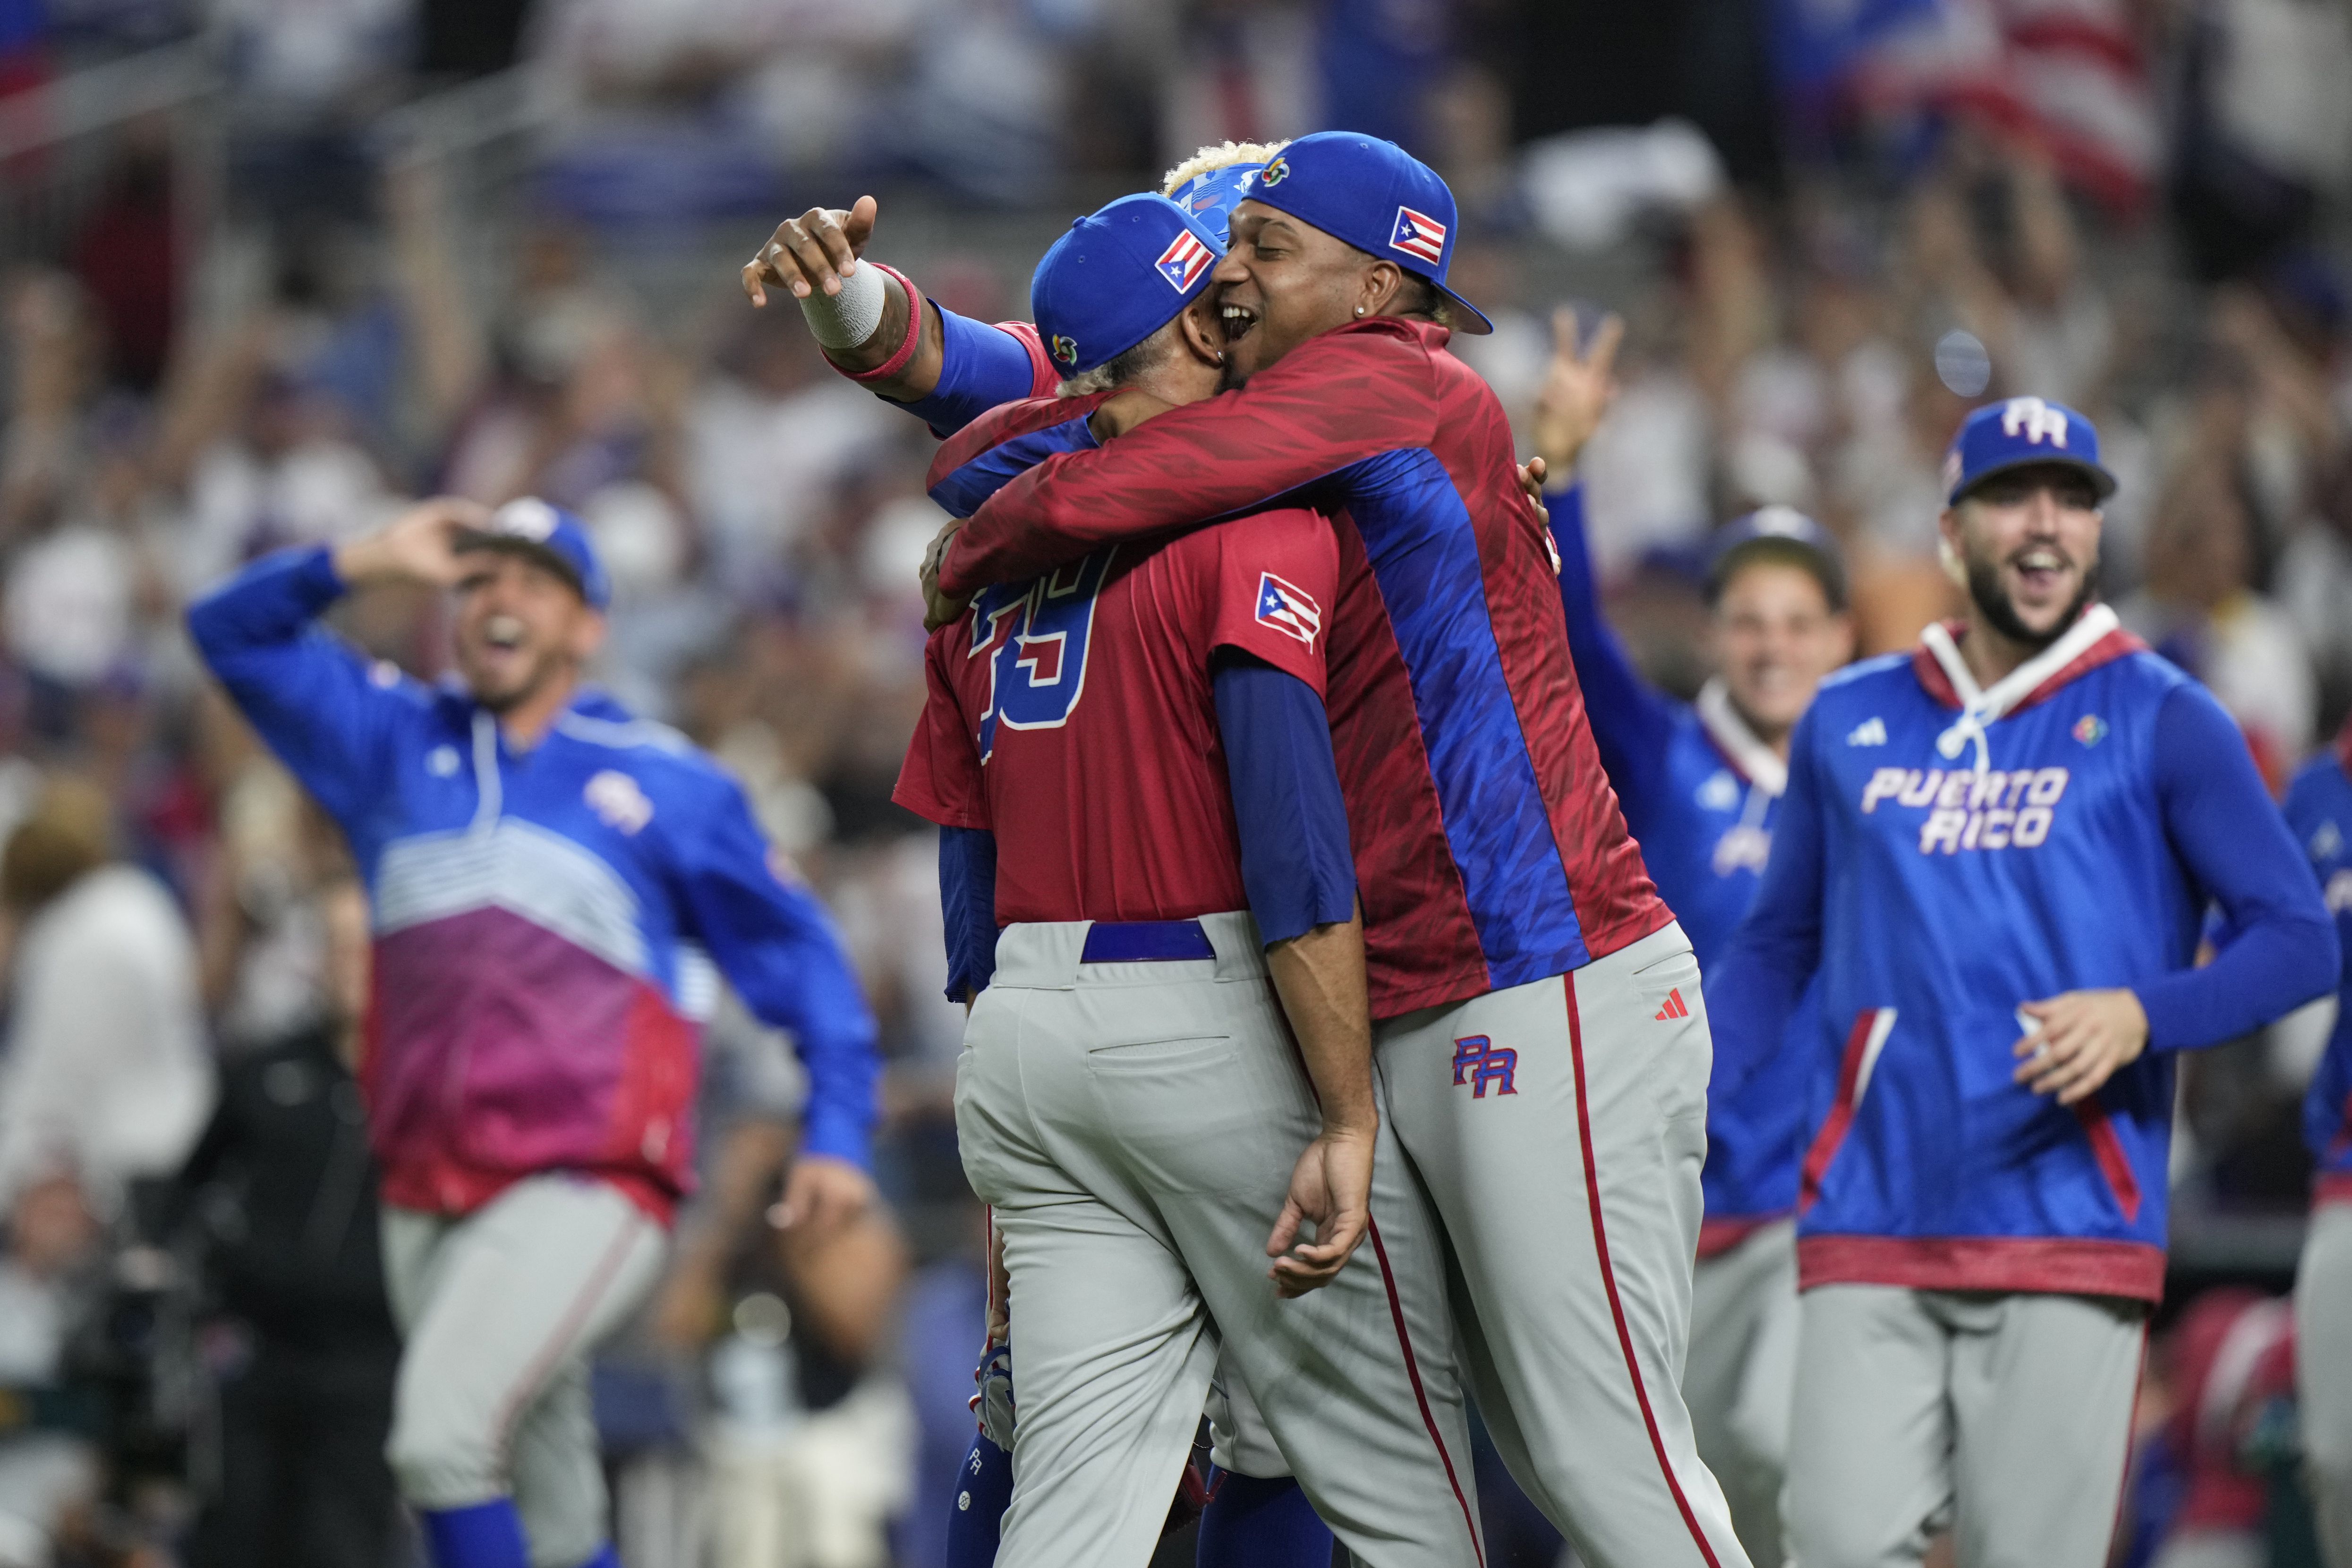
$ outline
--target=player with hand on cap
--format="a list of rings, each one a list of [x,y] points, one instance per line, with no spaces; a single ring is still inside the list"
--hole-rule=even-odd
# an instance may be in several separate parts
[[[1560,574],[1569,637],[1598,751],[1651,873],[1709,975],[1757,892],[1786,784],[1790,739],[1822,680],[1853,657],[1845,575],[1834,540],[1817,522],[1784,507],[1767,508],[1725,524],[1711,539],[1705,588],[1715,674],[1686,704],[1643,681],[1601,613],[1575,463],[1613,395],[1612,363],[1622,324],[1611,315],[1580,353],[1574,311],[1562,310],[1556,323],[1557,351],[1534,417],[1534,434]],[[1801,1048],[1778,1055],[1734,1096],[1711,1091],[1688,1356],[1681,1384],[1701,1454],[1724,1488],[1740,1539],[1759,1568],[1781,1562],[1779,1500],[1785,1466],[1798,1327],[1794,1225],[1810,1012],[1801,1005],[1792,1034]]]
[[[2061,405],[2019,396],[1972,412],[1947,455],[1942,552],[1967,596],[1963,621],[1928,626],[1916,652],[1862,662],[1823,683],[1791,742],[1788,782],[1761,889],[1709,991],[1719,1021],[1717,1092],[1738,1100],[1746,1076],[1786,1048],[1801,992],[1819,985],[1797,1221],[1801,1326],[1785,1505],[1790,1556],[1811,1568],[1920,1562],[1932,1531],[1952,1524],[1962,1567],[2095,1568],[2108,1557],[2149,1309],[2162,1295],[2174,1053],[2247,1034],[2327,988],[2338,973],[2336,934],[2236,727],[2205,690],[2130,637],[2097,596],[2102,499],[2113,490],[2091,423]],[[2240,935],[2211,963],[2194,968],[2202,915],[2216,902]]]
[[[1445,283],[1460,222],[1444,182],[1392,143],[1328,132],[1294,141],[1259,173],[1229,222],[1234,242],[1216,272],[1230,393],[1161,413],[1102,448],[1055,454],[1004,486],[940,550],[931,592],[935,616],[996,579],[1020,579],[1113,543],[1169,532],[1283,498],[1310,500],[1336,521],[1343,569],[1332,626],[1332,733],[1355,837],[1380,1072],[1400,1142],[1439,1209],[1460,1275],[1468,1368],[1500,1451],[1522,1485],[1595,1568],[1679,1563],[1745,1564],[1719,1489],[1698,1458],[1679,1390],[1698,1226],[1709,1050],[1697,962],[1643,868],[1593,747],[1559,610],[1559,587],[1542,521],[1519,487],[1510,431],[1491,389],[1445,350],[1449,319],[1482,331],[1486,321]]]
[[[1167,543],[1110,548],[1033,582],[992,590],[930,641],[929,699],[895,798],[942,826],[942,898],[958,939],[951,987],[977,994],[958,1079],[959,1140],[972,1188],[991,1205],[1010,1278],[1016,1481],[1000,1552],[1011,1563],[1141,1563],[1149,1557],[1222,1346],[1317,1508],[1360,1562],[1460,1563],[1481,1555],[1436,1225],[1385,1132],[1374,1082],[1355,876],[1323,698],[1339,549],[1316,513],[1276,509]],[[1163,197],[1139,195],[1079,221],[1040,264],[1033,296],[1040,327],[1082,392],[1002,407],[947,443],[933,468],[931,495],[951,512],[965,513],[1040,455],[1096,446],[1093,415],[1122,386],[1168,404],[1213,393],[1223,356],[1214,313],[1202,305],[1219,246],[1199,221]]]
[[[486,510],[446,499],[420,504],[374,534],[263,559],[190,607],[187,624],[203,658],[259,734],[343,830],[370,895],[374,946],[361,1075],[381,1180],[386,1288],[404,1340],[387,1456],[404,1496],[419,1510],[435,1568],[614,1568],[586,1360],[656,1283],[673,1211],[691,1185],[698,1031],[721,971],[756,1016],[792,1035],[811,1082],[801,1150],[784,1186],[784,1221],[824,1235],[871,1202],[868,1142],[877,1068],[873,1019],[829,918],[763,840],[740,786],[674,731],[637,720],[582,680],[603,637],[609,583],[579,519],[532,499]],[[455,652],[462,686],[430,688],[362,657],[316,625],[350,587],[394,583],[455,590]]]

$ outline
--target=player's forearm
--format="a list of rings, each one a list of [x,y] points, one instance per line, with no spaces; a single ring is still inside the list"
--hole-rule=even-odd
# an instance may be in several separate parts
[[[287,643],[298,638],[346,589],[328,550],[313,549],[282,552],[254,564],[194,602],[185,614],[191,637],[209,665],[219,674],[222,663],[244,650]]]
[[[881,1067],[877,1048],[877,1028],[858,977],[822,908],[805,889],[786,889],[769,906],[768,916],[776,925],[749,951],[724,942],[713,950],[730,981],[761,1021],[790,1032],[809,1082],[803,1119],[803,1150],[869,1167],[871,1131],[877,1118],[877,1089]]]
[[[1589,721],[1604,766],[1622,798],[1633,797],[1635,804],[1654,788],[1673,731],[1673,714],[1665,700],[1644,682],[1602,615],[1587,532],[1581,485],[1574,484],[1547,493],[1554,546],[1560,559],[1559,579],[1571,653]]]
[[[2249,921],[2232,942],[2203,968],[2177,971],[2133,988],[2148,1020],[2148,1047],[2155,1050],[2200,1048],[2243,1037],[2325,994],[2335,984],[2341,961],[2333,921],[2291,910],[2268,911]]]
[[[838,369],[854,376],[868,375],[885,366],[908,347],[913,300],[898,279],[877,269],[884,288],[881,318],[874,331],[858,342],[843,346],[824,345],[825,357]],[[861,382],[868,389],[897,402],[912,402],[929,395],[939,384],[942,363],[941,331],[936,313],[925,310],[922,321],[912,323],[917,338],[903,364],[888,375]]]
[[[1267,949],[1268,968],[1316,1090],[1326,1131],[1367,1131],[1378,1122],[1372,1089],[1370,1033],[1361,915],[1344,922],[1320,926]]]
[[[2158,714],[2151,756],[2167,833],[2203,897],[2219,904],[2236,935],[2205,968],[2178,971],[2133,987],[2149,1023],[2149,1047],[2158,1050],[2202,1047],[2248,1033],[2336,986],[2340,973],[2336,928],[2297,841],[2273,803],[2233,720],[2202,689],[2183,685],[2168,696]]]
[[[946,993],[950,1000],[966,1001],[986,987],[992,975],[997,929],[993,912],[996,848],[993,835],[989,830],[942,826],[940,831],[940,877],[949,973]]]
[[[952,597],[964,597],[992,583],[1022,580],[1111,542],[1187,530],[1258,506],[1377,454],[1426,446],[1434,418],[1423,356],[1397,345],[1345,345],[1337,356],[1309,343],[1242,389],[1159,415],[1101,449],[1054,457],[1005,486],[961,530],[940,566],[940,587]],[[1334,395],[1334,382],[1356,384],[1360,396]]]

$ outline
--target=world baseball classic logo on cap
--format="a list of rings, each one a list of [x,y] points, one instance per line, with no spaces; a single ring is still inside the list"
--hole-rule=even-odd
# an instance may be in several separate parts
[[[1319,629],[1322,612],[1317,601],[1304,591],[1271,573],[1263,573],[1257,597],[1255,621],[1294,637],[1311,647]]]
[[[1391,247],[1420,259],[1433,267],[1442,266],[1448,226],[1409,207],[1401,205],[1398,209],[1395,227],[1390,241]]]
[[[1290,169],[1286,158],[1278,156],[1255,174],[1255,184],[1269,188],[1277,185],[1289,176]]]
[[[1075,340],[1066,335],[1056,334],[1051,339],[1050,353],[1055,360],[1067,365],[1076,365],[1080,352]]]
[[[1187,292],[1201,276],[1216,259],[1215,254],[1190,231],[1181,231],[1155,263],[1157,269],[1180,294]]]

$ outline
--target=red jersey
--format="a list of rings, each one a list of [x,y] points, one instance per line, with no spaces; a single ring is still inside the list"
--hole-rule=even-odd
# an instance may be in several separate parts
[[[1158,416],[1101,451],[1076,447],[1045,458],[978,509],[942,564],[942,587],[965,594],[998,578],[1020,578],[1110,544],[1160,534],[1281,498],[1313,502],[1339,523],[1340,584],[1331,620],[1328,714],[1364,906],[1373,1015],[1382,1018],[1568,972],[1662,928],[1668,921],[1598,760],[1568,645],[1555,569],[1539,516],[1518,488],[1510,430],[1492,391],[1448,352],[1444,327],[1388,318],[1355,323],[1302,344],[1238,391]]]
[[[1337,591],[1339,550],[1328,524],[1314,511],[1278,509],[1189,533],[1157,548],[1139,542],[1107,546],[1031,582],[991,588],[927,644],[928,700],[892,798],[940,826],[992,830],[998,842],[995,910],[999,925],[1021,921],[1171,920],[1249,908],[1211,676],[1212,655],[1223,647],[1244,651],[1325,692],[1325,614]],[[943,447],[932,474],[935,490],[964,466],[1032,462],[1037,445],[1093,444],[1085,424],[1101,396],[1006,405]]]

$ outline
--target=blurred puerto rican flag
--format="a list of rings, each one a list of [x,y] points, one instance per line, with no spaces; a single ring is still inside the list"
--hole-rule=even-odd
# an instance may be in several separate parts
[[[2037,140],[2069,183],[2120,214],[2137,213],[2147,204],[2160,177],[2164,143],[2144,52],[2131,25],[2128,0],[1770,0],[1775,71],[1800,134],[1854,117],[1879,123],[1923,114],[1962,114]]]

